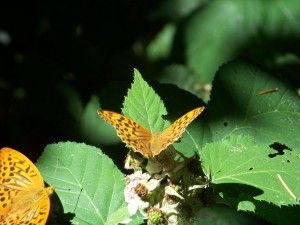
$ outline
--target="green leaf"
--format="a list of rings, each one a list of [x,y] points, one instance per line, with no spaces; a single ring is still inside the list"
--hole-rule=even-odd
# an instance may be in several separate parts
[[[195,11],[190,17],[184,25],[184,35],[185,57],[188,66],[198,74],[199,80],[210,83],[219,67],[225,62],[229,61],[243,50],[256,42],[262,43],[263,51],[266,51],[266,45],[279,38],[289,38],[288,43],[293,38],[299,38],[300,32],[300,27],[298,22],[300,18],[299,9],[297,0],[278,1],[268,1],[254,0],[250,1],[230,0],[224,0],[222,1],[211,1],[203,7],[199,7],[199,10]],[[266,54],[257,47],[253,50],[260,52],[253,55],[256,58]],[[277,48],[281,48],[279,43],[270,47],[270,51],[275,52]],[[291,45],[290,50],[294,52],[295,46]],[[268,38],[267,40],[262,38]]]
[[[171,52],[171,48],[173,44],[174,35],[176,31],[176,26],[172,23],[170,23],[165,25],[163,29],[157,34],[154,40],[148,45],[147,50],[147,58],[152,61],[155,61],[168,58]]]
[[[123,110],[123,114],[133,119],[139,123],[147,129],[152,133],[163,130],[170,124],[163,120],[162,116],[167,114],[167,112],[163,102],[159,96],[155,92],[143,79],[141,75],[137,69],[134,70],[134,81],[125,98]]]
[[[300,188],[298,184],[300,175],[300,164],[299,153],[291,151],[279,156],[273,157],[268,157],[275,152],[273,149],[269,149],[257,144],[251,136],[237,136],[233,135],[229,137],[214,143],[207,144],[201,153],[202,163],[206,172],[210,168],[212,177],[212,181],[215,185],[216,190],[228,204],[239,210],[250,211],[276,224],[295,224],[300,218],[298,212],[300,207],[299,204]],[[290,215],[288,222],[282,215]]]
[[[296,204],[296,200],[289,194],[278,177],[279,174],[285,182],[296,196],[300,196],[300,187],[297,182],[300,176],[300,163],[299,154],[292,151],[278,157],[269,158],[269,155],[275,152],[273,151],[255,143],[253,138],[246,136],[237,136],[231,135],[230,137],[224,140],[206,145],[202,152],[203,156],[202,158],[205,168],[211,167],[212,182],[216,184],[244,184],[248,186],[254,187],[252,191],[259,195],[252,196],[257,200],[263,200],[275,204],[279,206],[283,205]],[[251,195],[253,193],[249,192],[250,193],[239,193]]]
[[[222,139],[227,136],[240,134],[253,136],[256,142],[262,145],[266,148],[275,142],[283,144],[288,148],[294,150],[300,150],[300,138],[295,138],[295,134],[300,134],[300,126],[298,125],[300,120],[300,96],[288,86],[279,80],[252,64],[246,61],[239,60],[228,64],[221,68],[213,84],[213,91],[211,97],[211,101],[207,110],[209,117],[209,125],[212,132],[213,140],[217,141]],[[278,91],[271,93],[260,95],[259,92],[277,87]]]
[[[164,83],[173,84],[182,89],[195,95],[200,98],[206,102],[209,100],[210,91],[206,90],[209,88],[205,88],[203,83],[200,82],[198,77],[197,74],[186,66],[181,64],[172,64],[167,66],[166,66],[157,79],[159,82]],[[177,97],[179,98],[181,97],[180,93]]]
[[[299,199],[300,193],[299,184],[299,152],[300,140],[294,136],[300,132],[300,126],[296,126],[300,120],[300,98],[289,86],[265,71],[245,60],[237,60],[222,67],[217,75],[213,85],[212,99],[206,111],[208,115],[207,123],[210,128],[213,143],[209,144],[200,152],[204,167],[204,171],[208,171],[208,166],[212,169],[213,183],[217,184],[217,192],[220,192],[227,203],[241,210],[252,211],[270,221],[283,224],[288,224],[281,218],[273,216],[274,212],[281,214],[281,210],[290,215],[299,210],[299,206],[289,206],[299,204],[292,195]],[[276,87],[277,91],[264,94],[259,93]],[[300,219],[294,216],[292,222]],[[289,194],[289,188],[293,194]],[[285,183],[288,189],[284,187]]]
[[[126,206],[124,207],[119,209],[110,215],[107,220],[105,224],[106,225],[114,225],[119,223],[130,217],[130,215],[128,211],[128,207]]]
[[[84,140],[90,143],[97,145],[101,144],[104,145],[119,143],[120,140],[117,136],[111,135],[115,133],[115,131],[113,127],[108,124],[97,114],[97,110],[99,110],[100,106],[98,98],[95,96],[91,96],[90,100],[86,105],[83,111],[81,119],[80,128],[81,133],[84,138]]]
[[[223,63],[234,57],[246,40],[256,34],[258,25],[260,24],[262,19],[261,10],[262,6],[259,0],[248,1],[230,0],[226,0],[222,1],[213,1],[202,10],[197,11],[187,22],[185,26],[185,34],[186,56],[188,66],[199,74],[199,78],[204,82],[211,82],[219,66]]]
[[[171,123],[161,117],[167,114],[167,112],[163,102],[159,96],[142,78],[139,72],[136,69],[134,72],[134,82],[125,99],[123,111],[125,115],[131,118],[139,123],[147,129],[153,134],[157,132],[163,132]],[[199,129],[199,125],[195,121],[189,125],[179,143],[174,143],[175,149],[179,151],[187,157],[192,157],[200,147],[203,134],[203,128]],[[177,105],[177,112],[180,107],[178,102]],[[174,93],[170,91],[173,89],[168,89],[169,93]],[[188,97],[184,100],[188,102]],[[181,116],[188,112],[183,112]]]
[[[65,213],[70,213],[73,217],[72,224],[104,224],[108,221],[110,221],[113,214],[120,222],[130,216],[122,211],[120,215],[116,216],[117,211],[125,207],[124,195],[123,193],[125,185],[124,180],[124,176],[107,156],[103,155],[99,149],[83,144],[69,142],[61,143],[48,145],[39,159],[37,165],[45,181],[55,187],[55,192],[58,196]]]
[[[300,36],[300,27],[298,22],[299,20],[299,1],[295,0],[289,0],[285,1],[264,1],[264,19],[261,24],[263,33],[268,37],[275,37]]]

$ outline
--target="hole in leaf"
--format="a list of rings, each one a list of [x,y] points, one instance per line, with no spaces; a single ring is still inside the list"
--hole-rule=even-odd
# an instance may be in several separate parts
[[[253,170],[252,166],[250,169],[249,167],[249,171]]]
[[[277,151],[277,153],[269,154],[268,156],[271,158],[276,157],[278,155],[284,155],[284,150],[290,150],[291,152],[291,149],[287,146],[284,144],[282,144],[278,142],[274,142],[273,144],[269,145],[269,147]]]

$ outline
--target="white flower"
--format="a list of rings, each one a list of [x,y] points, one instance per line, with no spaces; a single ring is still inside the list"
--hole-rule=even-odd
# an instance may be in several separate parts
[[[159,185],[160,180],[152,179],[150,179],[150,175],[146,173],[142,173],[142,171],[136,171],[136,172],[132,174],[127,176],[127,184],[124,191],[125,199],[125,200],[128,204],[128,210],[131,215],[134,215],[137,211],[138,210],[145,216],[146,216],[146,212],[149,207],[150,207],[150,203],[147,201],[143,201],[143,197],[147,196],[150,192],[156,189]]]

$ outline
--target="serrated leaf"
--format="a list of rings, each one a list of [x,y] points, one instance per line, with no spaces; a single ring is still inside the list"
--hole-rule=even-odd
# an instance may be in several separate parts
[[[78,224],[105,224],[110,216],[125,206],[124,196],[123,192],[125,185],[124,176],[107,156],[103,155],[101,151],[94,147],[83,144],[69,142],[61,143],[48,145],[39,159],[37,165],[42,174],[45,181],[55,187],[55,191],[59,198],[63,207],[65,213],[71,213],[74,217],[71,223]],[[124,218],[120,218],[121,222]]]
[[[279,80],[247,61],[238,60],[222,67],[213,84],[213,91],[211,97],[211,101],[207,110],[209,117],[209,125],[212,131],[212,136],[215,141],[220,140],[227,136],[234,135],[249,135],[254,137],[256,142],[267,147],[273,143],[278,142],[285,145],[292,150],[300,150],[300,138],[295,138],[295,134],[300,134],[300,97],[288,86]],[[261,95],[260,92],[272,88],[278,88],[276,92]]]
[[[296,204],[296,200],[292,197],[279,179],[278,174],[282,177],[284,181],[292,191],[299,199],[300,193],[300,187],[298,184],[300,180],[300,161],[299,154],[292,151],[286,153],[280,157],[269,157],[270,154],[275,152],[270,148],[268,149],[255,143],[253,138],[249,136],[237,136],[231,135],[230,138],[224,139],[221,141],[209,144],[206,145],[202,152],[202,156],[203,164],[206,169],[209,167],[211,168],[212,182],[216,184],[245,184],[245,190],[249,190],[253,187],[252,192],[246,193],[242,193],[242,185],[239,189],[242,194],[254,195],[253,198],[257,200],[269,202],[279,206],[283,205]],[[223,192],[232,191],[224,189]]]
[[[289,86],[247,61],[237,60],[222,67],[217,75],[213,85],[212,99],[207,109],[208,121],[214,143],[201,152],[201,157],[206,167],[203,171],[207,171],[208,165],[214,168],[214,182],[218,183],[217,188],[222,194],[227,203],[242,210],[254,211],[252,204],[241,204],[241,202],[250,201],[255,205],[255,213],[271,221],[280,221],[280,224],[286,224],[282,218],[274,217],[273,212],[279,212],[285,207],[285,213],[292,214],[298,210],[299,206],[286,206],[299,203],[293,197],[299,198],[300,192],[297,183],[299,179],[299,158],[298,154],[300,141],[295,134],[300,132],[299,122],[300,118],[300,105],[299,97]],[[228,145],[228,141],[237,136],[248,136],[252,141],[241,140],[235,145]],[[275,142],[284,146],[283,152],[276,151],[270,147]],[[263,91],[274,89],[278,91],[263,94],[259,94]],[[239,151],[244,151],[246,146],[249,150],[244,154],[239,154]],[[294,216],[290,221],[298,221],[299,218]],[[282,178],[284,182],[280,181],[278,175]],[[288,189],[284,187],[284,183],[287,185]],[[288,193],[289,188],[293,194]]]
[[[139,123],[147,129],[152,133],[164,130],[167,126],[163,120],[162,116],[168,114],[162,100],[160,98],[155,92],[143,79],[141,75],[136,68],[134,71],[134,81],[125,98],[123,110],[123,114],[133,119]]]
[[[137,69],[134,72],[134,82],[125,99],[123,111],[125,115],[133,119],[139,123],[147,129],[153,134],[157,132],[163,132],[171,123],[161,117],[167,114],[167,112],[163,102],[159,96],[143,79]],[[199,130],[199,125],[195,126],[190,124],[188,128],[184,134],[186,138],[182,138],[179,143],[174,143],[175,148],[187,157],[192,157],[199,148],[202,144],[198,142],[203,135],[203,129]],[[184,112],[181,116],[188,112]]]

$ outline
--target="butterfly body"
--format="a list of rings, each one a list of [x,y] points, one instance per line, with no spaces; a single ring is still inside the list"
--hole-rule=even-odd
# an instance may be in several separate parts
[[[204,107],[199,107],[182,116],[177,120],[163,132],[157,132],[153,134],[141,125],[135,121],[121,114],[114,112],[106,110],[98,110],[98,114],[116,129],[117,133],[121,140],[136,151],[140,153],[145,157],[149,158],[153,158],[156,156],[174,142],[178,140],[187,127],[204,109]]]
[[[49,196],[53,193],[54,189],[52,186],[45,188],[43,179],[37,168],[35,166],[28,158],[19,152],[10,148],[2,148],[0,151],[0,199],[1,197],[0,206],[0,225],[27,224],[44,225],[47,220],[50,208],[50,201]]]

